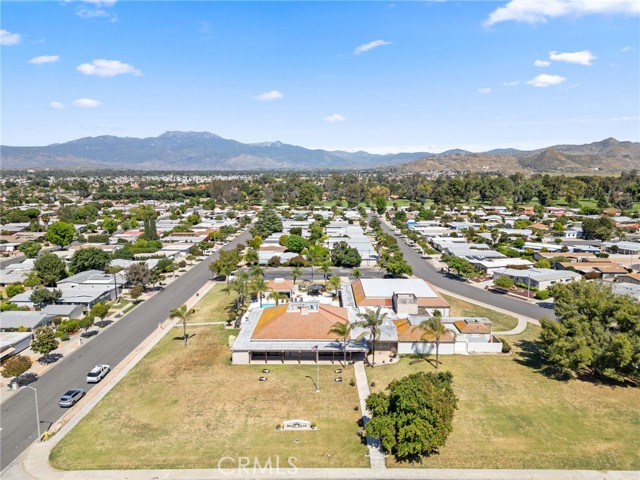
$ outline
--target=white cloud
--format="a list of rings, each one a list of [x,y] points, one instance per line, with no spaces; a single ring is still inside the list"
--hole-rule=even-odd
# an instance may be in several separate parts
[[[541,60],[535,60],[534,65],[534,66],[539,67],[547,67],[551,64],[550,63],[549,61]]]
[[[0,45],[6,46],[10,46],[18,44],[22,41],[21,35],[17,33],[13,33],[4,29],[0,29]]]
[[[89,108],[95,108],[101,106],[102,104],[101,102],[93,99],[87,98],[81,98],[76,100],[71,104],[76,107]]]
[[[132,74],[136,76],[140,76],[142,75],[141,71],[128,64],[115,60],[98,59],[90,63],[86,63],[79,65],[76,69],[83,74],[88,75],[102,77],[112,77],[124,74]]]
[[[626,46],[621,49],[621,52],[627,52],[635,50],[633,47],[629,46]]]
[[[60,57],[57,55],[45,55],[41,56],[38,56],[33,58],[28,61],[28,63],[33,64],[40,65],[50,63],[54,63],[60,60]]]
[[[361,45],[357,47],[354,51],[353,55],[361,55],[361,54],[373,49],[383,46],[388,45],[390,45],[390,42],[383,40],[376,40],[365,44]]]
[[[335,113],[329,116],[325,117],[324,116],[324,121],[330,123],[342,122],[346,120],[346,118],[338,113]]]
[[[593,60],[597,58],[593,53],[587,50],[575,52],[565,52],[561,53],[554,51],[549,52],[549,58],[554,61],[573,63],[588,66],[592,65]]]
[[[476,91],[481,94],[486,95],[490,94],[492,91],[492,89],[487,87],[483,88],[481,88]]]
[[[64,104],[60,102],[55,101],[51,101],[48,106],[48,108],[53,109],[62,109],[64,108]]]
[[[264,92],[256,96],[252,97],[253,99],[261,101],[271,101],[278,100],[284,97],[283,93],[277,90],[272,90],[270,91]]]
[[[76,9],[76,15],[84,19],[96,18],[105,17],[109,17],[110,15],[108,12],[102,9],[97,9],[89,8],[82,6],[78,6]]]
[[[500,22],[511,21],[531,23],[545,23],[549,19],[570,16],[574,17],[597,14],[620,14],[635,15],[640,13],[640,3],[636,0],[510,0],[507,4],[494,10],[484,22],[484,26],[491,26]]]
[[[526,83],[535,87],[546,87],[560,84],[566,81],[566,78],[558,75],[541,74],[526,82]]]
[[[516,86],[520,84],[520,81],[518,80],[514,80],[516,81],[507,81],[502,83],[503,86],[507,87],[511,87]]]

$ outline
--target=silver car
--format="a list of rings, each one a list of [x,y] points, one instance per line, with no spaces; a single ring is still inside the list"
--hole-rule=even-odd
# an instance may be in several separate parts
[[[84,397],[85,393],[84,389],[71,389],[66,392],[61,398],[59,402],[59,406],[65,408],[71,407],[75,405],[80,399]]]

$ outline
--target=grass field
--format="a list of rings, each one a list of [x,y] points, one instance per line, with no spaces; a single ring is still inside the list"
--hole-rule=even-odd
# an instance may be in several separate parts
[[[441,356],[443,363],[440,368],[454,373],[454,390],[459,398],[453,431],[440,453],[420,464],[396,464],[390,459],[389,466],[439,468],[478,468],[635,470],[640,469],[640,396],[638,389],[606,386],[575,380],[564,382],[548,378],[538,371],[535,360],[528,359],[521,348],[537,337],[540,328],[530,325],[523,334],[509,339],[514,345],[514,354],[507,356]],[[409,358],[402,358],[399,363],[366,370],[370,381],[376,381],[375,391],[381,391],[392,380],[417,371],[434,371],[433,367],[424,361],[411,364]]]
[[[444,299],[451,305],[450,316],[471,317],[488,317],[493,323],[493,330],[497,332],[510,330],[516,327],[517,323],[517,319],[515,317],[484,307],[443,294]]]
[[[199,301],[195,308],[197,312],[189,319],[189,323],[214,322],[226,321],[228,317],[227,309],[234,301],[236,296],[233,292],[229,295],[223,291],[226,285],[225,282],[219,282],[214,286],[206,296]]]
[[[263,366],[229,366],[228,334],[236,332],[219,326],[191,327],[192,336],[186,349],[169,333],[52,451],[51,460],[54,467],[66,470],[89,469],[198,468],[215,468],[222,457],[257,457],[263,465],[270,457],[274,463],[279,456],[282,466],[293,456],[297,467],[367,467],[366,449],[356,435],[359,412],[353,411],[358,402],[356,388],[348,385],[353,373],[351,369],[342,374],[344,382],[334,382],[334,367],[325,366],[320,369],[320,392],[316,394],[312,379],[317,375],[314,365],[269,366],[268,382],[258,382]],[[304,419],[318,423],[316,431],[276,431],[276,425],[291,419]]]

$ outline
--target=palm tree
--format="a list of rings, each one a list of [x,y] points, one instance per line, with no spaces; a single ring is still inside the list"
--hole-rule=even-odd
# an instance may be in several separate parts
[[[112,274],[115,288],[115,301],[118,302],[118,286],[116,280],[116,274],[122,270],[122,267],[116,266],[107,266],[105,269],[105,273],[108,274]]]
[[[262,307],[262,302],[264,294],[269,289],[268,282],[262,277],[255,277],[251,283],[251,286],[254,292],[256,292],[259,298],[260,307]]]
[[[284,299],[285,298],[285,294],[282,292],[275,290],[272,289],[271,292],[271,296],[275,302],[276,306],[279,305],[279,301]]]
[[[354,267],[352,270],[352,276],[357,279],[361,278],[362,274],[362,273],[359,267]]]
[[[334,334],[340,337],[342,342],[344,354],[344,364],[346,367],[347,361],[347,353],[346,349],[347,347],[347,343],[350,337],[353,326],[350,322],[342,322],[338,321],[332,325],[330,330],[327,332],[330,334]]]
[[[433,315],[433,316],[413,328],[416,329],[420,329],[424,332],[420,340],[425,340],[430,338],[434,338],[436,346],[436,370],[439,366],[439,350],[440,340],[442,336],[448,333],[448,329],[444,325],[441,320],[442,315],[440,311],[436,310]]]
[[[334,296],[337,297],[338,295],[338,290],[340,289],[341,285],[341,281],[340,277],[336,275],[332,275],[327,281],[327,285],[329,288],[334,290]]]
[[[250,270],[250,275],[254,278],[255,278],[259,277],[264,278],[264,269],[258,265],[254,265]]]
[[[183,324],[183,332],[184,344],[185,348],[187,347],[188,335],[187,337],[186,325],[189,318],[195,313],[195,309],[188,309],[187,305],[183,304],[180,308],[171,310],[170,314],[170,318],[178,318],[182,320]]]
[[[358,316],[362,318],[362,321],[356,323],[357,325],[368,330],[369,332],[372,351],[373,355],[372,362],[372,368],[375,364],[375,340],[380,337],[380,328],[388,313],[381,313],[381,307],[379,307],[375,310],[367,309],[365,313],[359,313]]]
[[[297,267],[293,267],[291,272],[292,274],[294,285],[296,284],[296,279],[300,277],[302,275],[302,271],[301,268],[296,266]]]
[[[326,281],[327,277],[327,274],[332,270],[332,266],[331,265],[328,261],[323,261],[320,267],[320,269],[323,273],[324,280]]]

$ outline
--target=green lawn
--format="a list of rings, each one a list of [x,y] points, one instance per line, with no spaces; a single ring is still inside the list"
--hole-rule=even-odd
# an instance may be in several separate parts
[[[226,321],[228,317],[227,309],[234,301],[236,297],[235,293],[228,294],[222,290],[226,287],[225,282],[219,282],[198,302],[195,308],[196,312],[190,319],[188,323],[215,322]]]
[[[470,317],[485,317],[490,319],[493,323],[493,330],[497,332],[510,330],[516,327],[518,321],[515,317],[484,307],[443,294],[442,295],[451,306],[450,312],[451,316]]]
[[[190,327],[191,339],[185,349],[178,333],[167,335],[52,451],[51,460],[54,467],[66,470],[91,469],[200,468],[215,468],[222,457],[257,457],[263,465],[270,457],[274,463],[277,456],[284,466],[290,456],[298,467],[368,467],[365,448],[356,435],[359,413],[353,410],[359,404],[356,389],[348,384],[354,373],[350,367],[343,375],[344,383],[334,382],[334,367],[326,366],[320,368],[320,392],[316,393],[311,378],[315,379],[317,369],[312,365],[269,366],[268,382],[258,382],[263,366],[230,366],[229,361],[228,335],[238,333],[219,326]],[[304,419],[318,423],[316,431],[276,431],[276,425],[291,419]]]
[[[640,469],[640,396],[638,388],[625,388],[600,385],[577,380],[563,382],[546,377],[538,371],[535,356],[532,361],[522,350],[539,334],[540,328],[530,325],[523,334],[509,339],[514,345],[514,354],[502,356],[440,356],[443,362],[440,368],[451,371],[454,376],[454,389],[459,399],[453,430],[446,444],[437,455],[420,464],[395,464],[392,459],[389,466],[439,468],[477,468],[635,470]],[[403,357],[398,364],[379,366],[374,369],[366,369],[370,380],[376,383],[375,391],[381,391],[391,380],[422,370],[434,371],[434,367],[424,361],[411,363],[411,359]]]

